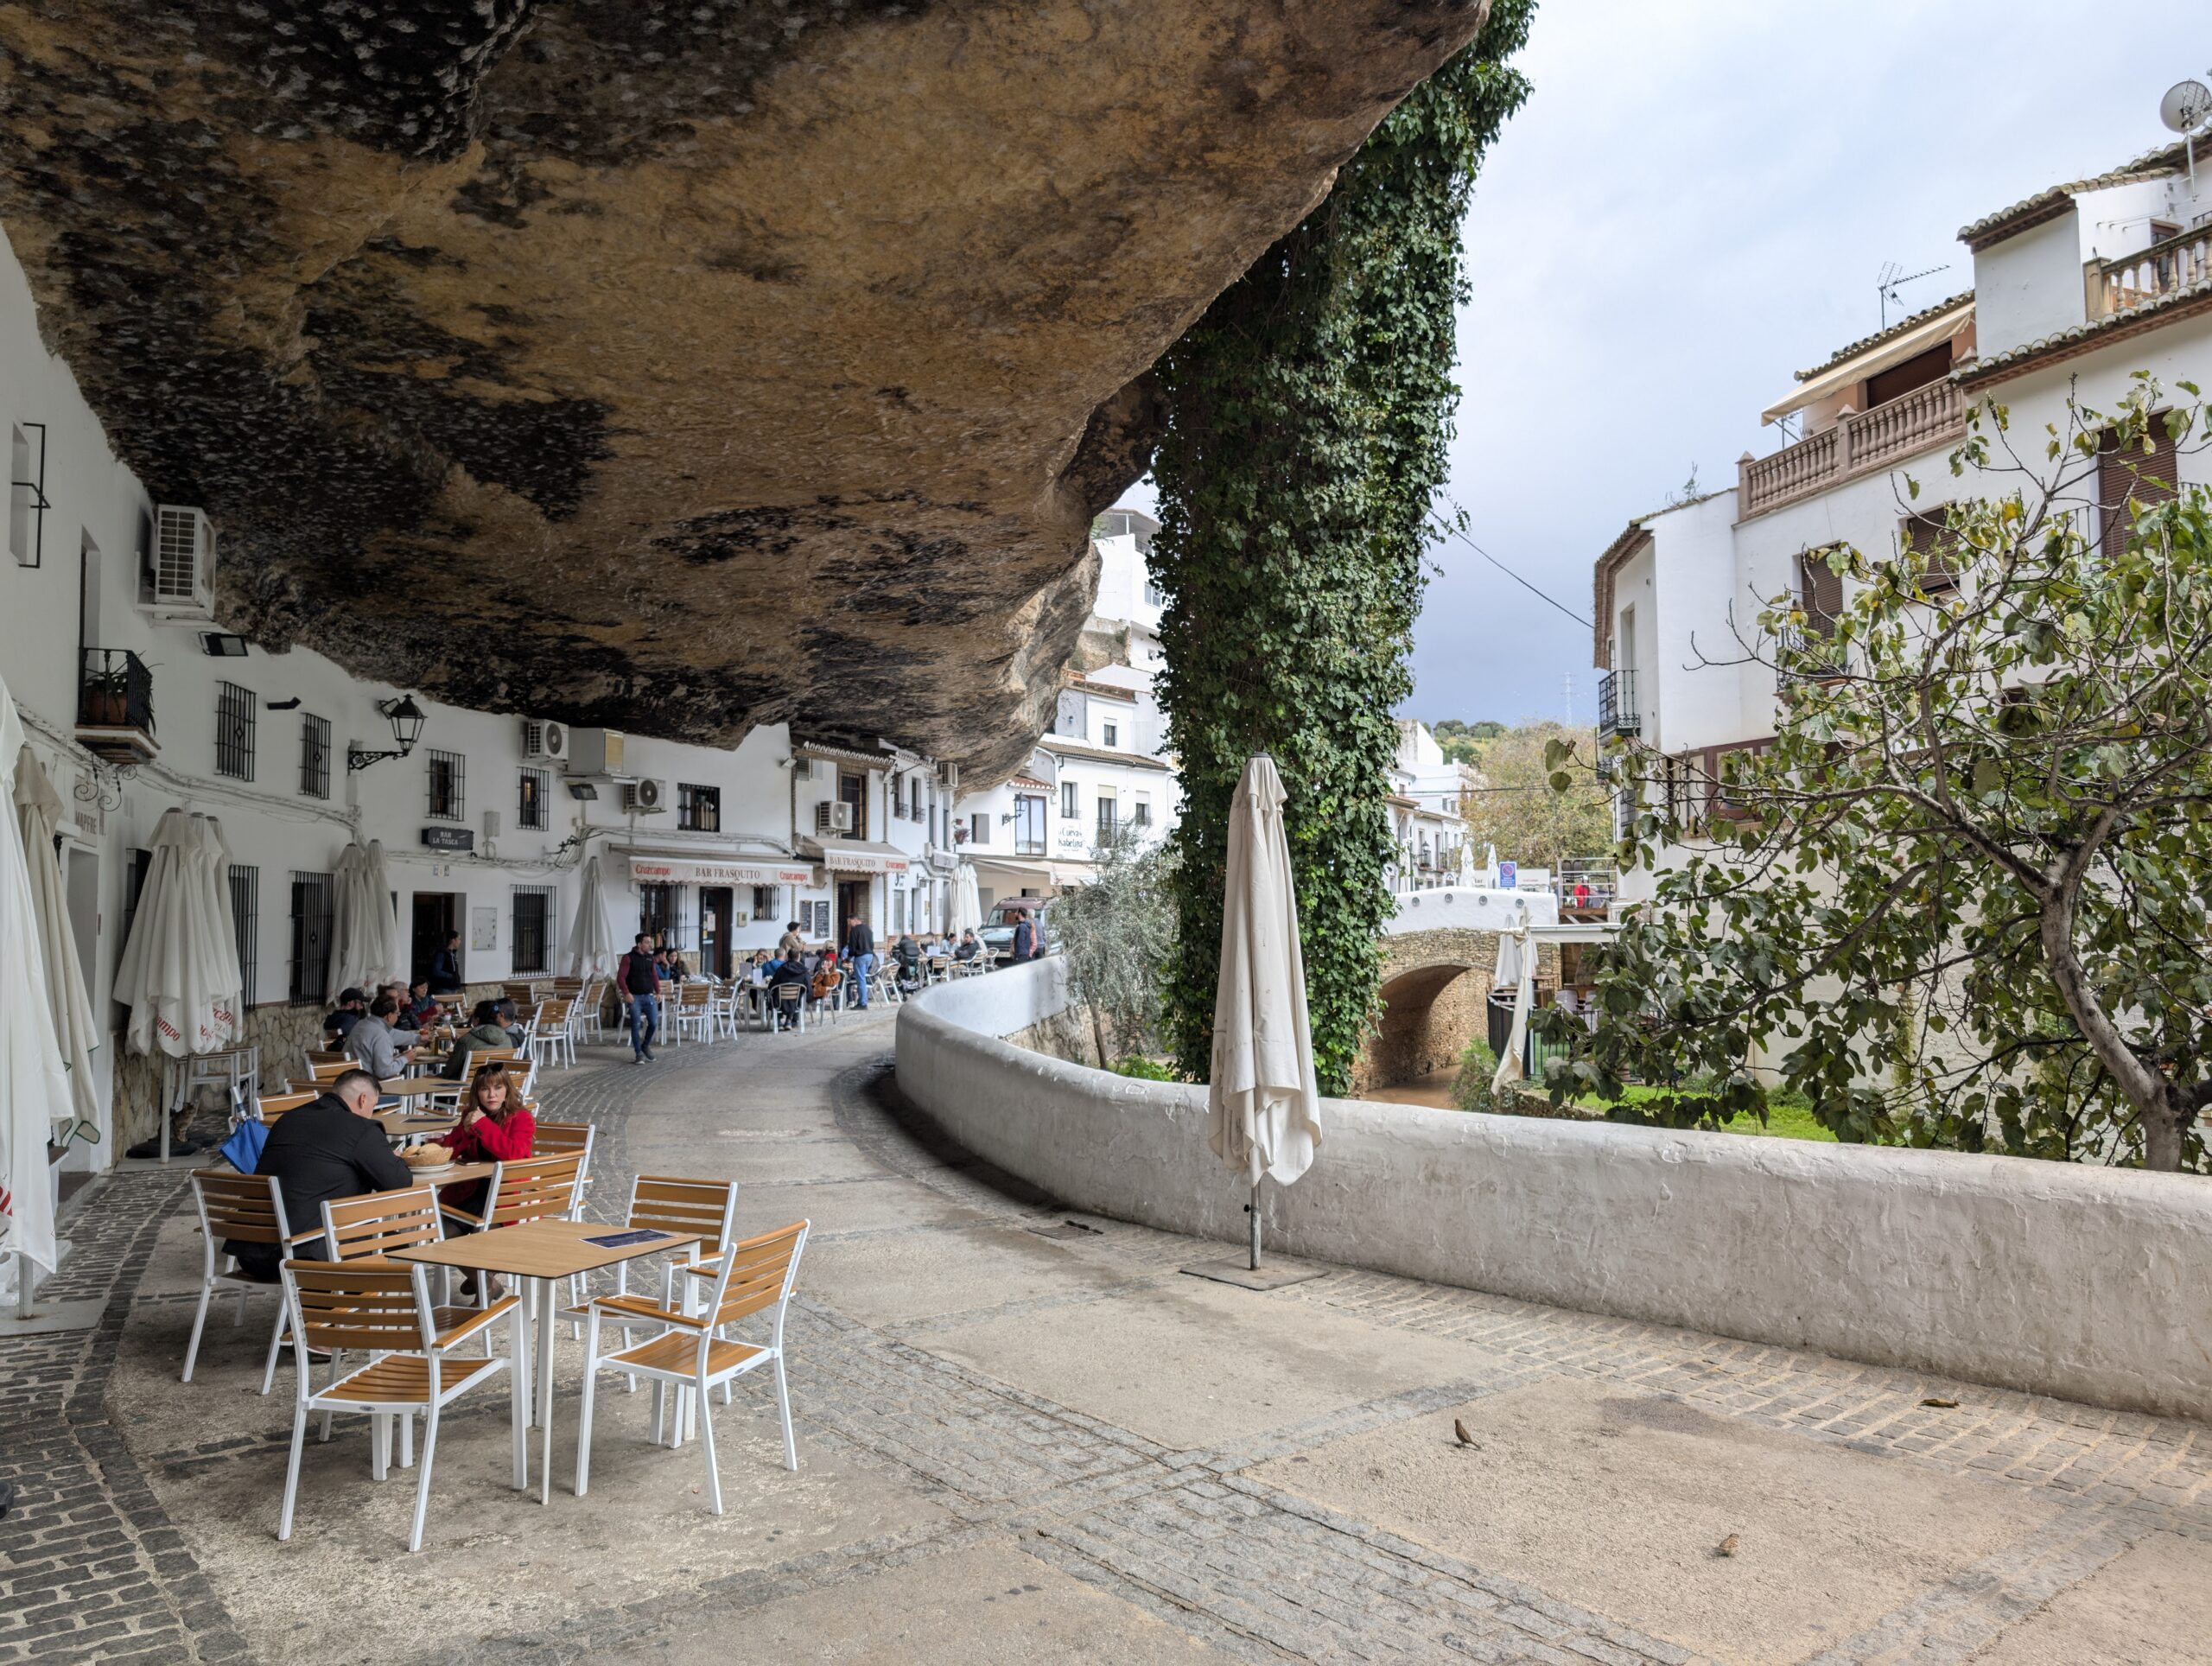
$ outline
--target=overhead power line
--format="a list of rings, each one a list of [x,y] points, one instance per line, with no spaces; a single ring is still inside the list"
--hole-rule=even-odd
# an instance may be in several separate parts
[[[1469,537],[1459,525],[1446,523],[1446,530],[1487,562],[1534,595],[1585,628],[1591,628],[1591,621],[1577,614],[1570,607],[1550,595],[1491,555]],[[1464,518],[1465,511],[1453,499],[1452,507]]]

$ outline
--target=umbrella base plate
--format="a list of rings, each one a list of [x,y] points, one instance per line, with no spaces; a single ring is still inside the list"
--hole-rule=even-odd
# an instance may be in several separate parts
[[[61,1301],[46,1300],[34,1296],[29,1317],[18,1317],[12,1300],[0,1309],[0,1339],[91,1329],[98,1326],[107,1303],[101,1298]]]
[[[1274,1290],[1322,1276],[1326,1268],[1263,1256],[1260,1268],[1253,1269],[1243,1259],[1217,1261],[1185,1266],[1179,1269],[1183,1274],[1258,1291]]]

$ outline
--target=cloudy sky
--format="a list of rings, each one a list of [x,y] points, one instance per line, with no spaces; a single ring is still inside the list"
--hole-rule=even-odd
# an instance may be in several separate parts
[[[1969,287],[1970,268],[1957,228],[2053,182],[2102,171],[2166,141],[2156,105],[2167,86],[2212,66],[2212,20],[2121,28],[2094,10],[2040,0],[1548,0],[1523,61],[1535,92],[1486,159],[1465,233],[1473,298],[1459,321],[1463,402],[1449,486],[1483,548],[1581,616],[1589,613],[1591,562],[1633,515],[1659,505],[1695,470],[1706,486],[1732,483],[1738,455],[1775,448],[1757,412],[1791,385],[1791,373],[1879,327],[1876,275],[1886,261],[1910,272],[1949,264],[1902,291],[1906,311]],[[1445,544],[1417,633],[1413,714],[1433,719],[1560,715],[1570,672],[1577,721],[1595,718],[1590,633],[1459,544]]]

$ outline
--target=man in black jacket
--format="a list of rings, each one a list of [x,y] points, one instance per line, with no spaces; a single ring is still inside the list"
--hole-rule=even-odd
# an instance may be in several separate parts
[[[276,1177],[289,1225],[294,1233],[321,1226],[321,1204],[377,1191],[403,1189],[413,1184],[412,1171],[391,1148],[374,1116],[380,1092],[378,1081],[365,1070],[351,1070],[340,1074],[321,1097],[283,1115],[271,1129],[255,1172]],[[278,1263],[288,1256],[278,1246],[232,1242],[224,1245],[247,1276],[271,1284],[278,1281]],[[292,1249],[289,1258],[316,1260],[327,1255],[319,1237]]]
[[[844,953],[854,976],[854,1006],[865,1011],[868,1004],[868,976],[875,970],[874,941],[872,930],[864,919],[855,916],[849,919]]]

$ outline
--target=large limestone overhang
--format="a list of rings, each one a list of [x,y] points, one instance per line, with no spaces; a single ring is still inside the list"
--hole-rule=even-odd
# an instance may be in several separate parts
[[[34,0],[0,8],[0,219],[33,283],[44,332],[156,499],[204,506],[219,525],[223,620],[268,645],[305,641],[356,671],[468,705],[728,743],[757,723],[786,719],[824,737],[884,735],[994,776],[1012,768],[1042,728],[1093,586],[1086,524],[1141,471],[1160,419],[1146,368],[1270,240],[1300,219],[1383,113],[1478,28],[1481,0]]]

